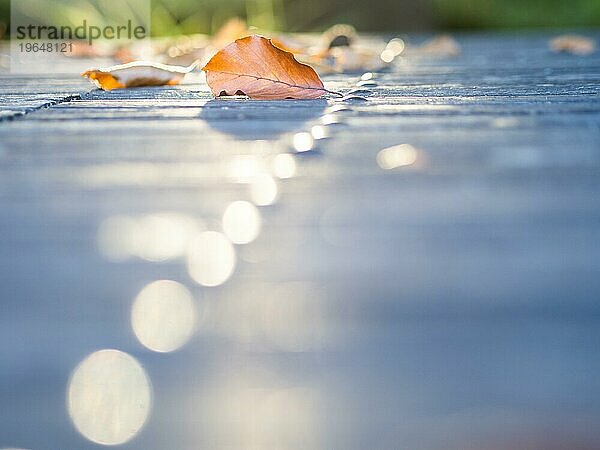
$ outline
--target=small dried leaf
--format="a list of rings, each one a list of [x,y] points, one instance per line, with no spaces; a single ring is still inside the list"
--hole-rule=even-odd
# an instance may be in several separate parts
[[[419,52],[426,55],[444,57],[455,57],[459,55],[461,51],[460,45],[456,41],[455,39],[448,35],[440,35],[429,40],[422,44],[418,49]]]
[[[206,71],[207,82],[215,96],[232,95],[239,91],[254,99],[271,100],[292,98],[297,99],[312,99],[320,97],[329,92],[324,86],[316,72],[309,66],[299,63],[292,54],[274,46],[271,41],[261,36],[254,35],[237,40],[217,53],[202,70]]]
[[[303,52],[294,52],[299,60],[312,66],[321,73],[355,73],[363,71],[376,71],[384,68],[391,61],[386,61],[380,57],[379,41],[370,38],[367,44],[361,43],[356,30],[350,25],[339,24],[333,26],[323,33],[318,44],[310,47]],[[386,42],[382,41],[381,46]]]
[[[251,34],[245,21],[238,17],[233,17],[226,22],[215,34],[212,40],[212,44],[218,51],[230,43],[240,38],[247,36]]]
[[[83,77],[88,78],[101,89],[109,91],[110,90],[134,87],[151,86],[176,85],[180,83],[184,76],[192,71],[197,65],[197,62],[187,67],[175,66],[171,66],[155,63],[143,62],[139,61],[126,64],[113,66],[106,68],[87,70],[81,74]]]
[[[362,48],[348,47],[335,47],[322,54],[310,55],[298,55],[298,58],[303,62],[310,64],[314,67],[321,73],[354,73],[368,71],[377,71],[382,69],[388,64],[380,58],[380,53],[374,50]]]
[[[594,53],[596,49],[596,45],[594,40],[585,36],[575,35],[563,35],[552,39],[550,42],[550,47],[553,52],[564,52],[584,56]]]
[[[334,65],[337,71],[345,73],[350,72],[362,72],[368,70],[372,70],[376,71],[384,67],[384,61],[382,61],[378,52],[364,49],[358,49],[350,47],[333,47],[330,53],[334,60]]]

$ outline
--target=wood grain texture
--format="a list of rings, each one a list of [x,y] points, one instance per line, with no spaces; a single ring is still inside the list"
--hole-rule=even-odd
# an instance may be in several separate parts
[[[0,297],[2,301],[0,336],[0,445],[45,450],[88,448],[89,444],[73,430],[65,410],[65,387],[74,365],[92,350],[115,347],[138,357],[153,381],[155,400],[150,422],[128,447],[147,450],[263,447],[303,450],[395,448],[439,450],[508,449],[597,450],[600,446],[600,378],[598,374],[600,331],[600,148],[600,53],[584,57],[552,53],[547,46],[552,33],[502,34],[457,35],[462,51],[457,58],[408,58],[375,77],[364,102],[215,100],[205,84],[92,92],[86,80],[3,76],[0,83],[0,110],[24,109],[21,118],[0,122]],[[246,170],[270,165],[275,154],[293,153],[292,138],[295,132],[310,132],[313,126],[324,126],[328,137],[315,142],[315,151],[295,155],[298,176],[277,181],[279,202],[260,209],[263,230],[256,241],[236,248],[239,263],[231,279],[217,290],[195,286],[180,259],[154,263],[136,259],[111,264],[99,254],[96,242],[98,226],[105,218],[123,214],[134,217],[175,211],[218,230],[229,202],[251,199]],[[192,290],[200,308],[207,302],[208,315],[193,340],[176,355],[156,355],[140,347],[131,332],[129,310],[134,297],[147,282],[174,279]],[[424,164],[382,171],[376,159],[380,149],[405,143],[415,146]],[[261,300],[285,282],[295,288],[273,298],[299,314],[269,329]],[[319,323],[334,337],[322,347],[293,353],[276,346],[310,334],[320,338]],[[345,92],[356,85],[359,76],[324,76],[327,87]],[[294,431],[285,419],[264,423],[258,411],[285,417],[312,416]],[[267,401],[267,408],[253,408],[260,392],[282,396],[287,402]],[[230,314],[237,314],[243,336],[235,335]],[[297,401],[296,386],[307,401]]]

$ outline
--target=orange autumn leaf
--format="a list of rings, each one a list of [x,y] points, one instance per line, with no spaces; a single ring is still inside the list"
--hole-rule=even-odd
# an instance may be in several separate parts
[[[187,67],[177,66],[172,66],[156,63],[143,62],[139,61],[126,64],[113,66],[106,68],[87,70],[80,75],[89,79],[100,88],[108,91],[110,90],[134,87],[151,86],[176,85],[180,83],[184,76],[189,73],[197,66],[197,62]]]
[[[560,52],[571,53],[576,55],[585,56],[589,55],[595,52],[596,48],[596,45],[594,40],[588,37],[579,35],[564,35],[553,38],[550,42],[550,46],[551,50],[558,53]]]
[[[461,48],[457,41],[451,35],[439,35],[427,41],[417,48],[418,52],[424,55],[443,57],[455,57],[461,54]]]
[[[245,95],[253,99],[272,100],[292,98],[297,99],[315,99],[332,92],[325,89],[321,80],[315,71],[309,66],[298,62],[292,54],[274,46],[269,39],[256,35],[252,35],[235,41],[214,55],[202,70],[206,72],[207,83],[215,96]]]

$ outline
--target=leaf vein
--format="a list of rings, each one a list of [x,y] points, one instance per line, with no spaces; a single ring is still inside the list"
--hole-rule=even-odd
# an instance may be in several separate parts
[[[258,80],[268,81],[273,83],[285,85],[289,87],[296,88],[311,90],[321,91],[333,94],[335,95],[342,96],[340,93],[328,90],[324,87],[320,87],[306,86],[290,83],[283,81],[279,80],[275,80],[270,78],[246,74],[240,74],[236,73],[217,70],[210,70],[210,71],[223,74],[229,75],[233,75],[239,78],[242,77],[249,77]]]

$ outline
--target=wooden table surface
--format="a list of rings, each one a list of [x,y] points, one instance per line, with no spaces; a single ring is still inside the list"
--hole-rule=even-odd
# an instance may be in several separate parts
[[[81,360],[98,349],[118,349],[137,358],[152,385],[152,402],[145,427],[120,449],[224,449],[456,449],[600,449],[600,53],[585,57],[549,52],[547,34],[458,35],[462,53],[457,58],[405,57],[361,88],[364,100],[269,101],[215,100],[199,78],[181,86],[104,92],[95,90],[74,71],[72,77],[0,75],[0,442],[0,446],[39,450],[101,448],[77,432],[65,402],[70,374]],[[160,279],[176,280],[192,292],[199,322],[191,339],[176,352],[158,354],[142,345],[131,328],[131,306],[143,286]],[[254,242],[235,245],[235,272],[217,287],[202,286],[189,274],[185,252],[194,234],[206,230],[223,232],[222,214],[234,200],[273,204],[258,206],[261,228]],[[326,87],[346,93],[356,87],[360,74],[324,76]],[[401,144],[412,145],[387,152],[401,167],[383,170],[376,159],[380,150]],[[310,130],[317,136],[310,151],[298,153],[296,147],[311,146]],[[241,219],[233,225],[246,231],[254,225]]]

